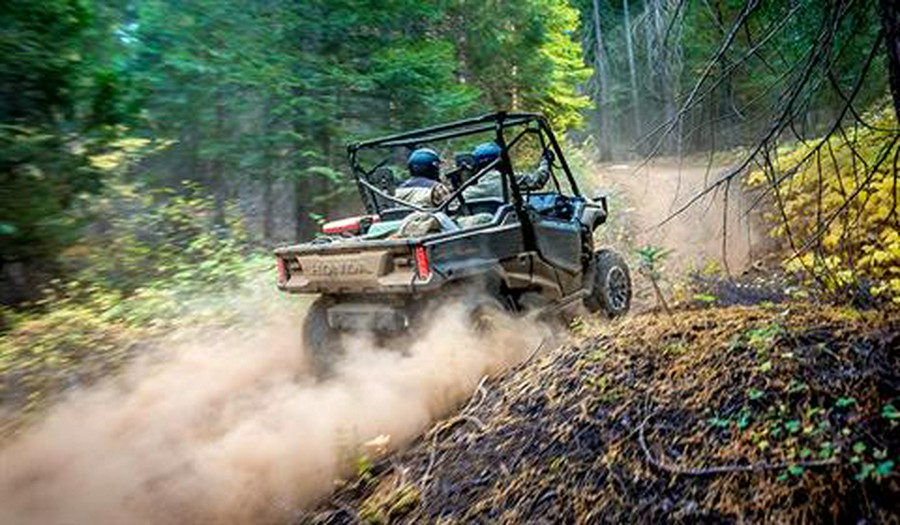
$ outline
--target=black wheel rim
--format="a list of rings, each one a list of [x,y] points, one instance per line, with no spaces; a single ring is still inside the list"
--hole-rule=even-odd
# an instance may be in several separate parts
[[[627,276],[622,268],[615,266],[610,269],[607,277],[609,305],[611,310],[615,312],[623,311],[627,308],[630,292],[630,287]]]

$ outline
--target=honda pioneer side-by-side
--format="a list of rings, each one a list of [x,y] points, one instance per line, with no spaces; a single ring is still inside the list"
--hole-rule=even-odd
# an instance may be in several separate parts
[[[502,310],[513,315],[535,309],[552,312],[579,301],[590,311],[614,317],[627,313],[632,298],[629,271],[621,256],[609,249],[595,247],[593,231],[606,221],[608,212],[606,197],[588,198],[582,194],[547,120],[541,114],[497,113],[348,145],[349,162],[367,214],[329,222],[316,240],[276,249],[279,288],[288,293],[317,295],[304,322],[304,343],[318,372],[326,371],[339,355],[342,332],[369,332],[388,337],[415,330],[428,309],[450,298],[458,298],[469,308],[473,323]],[[454,158],[456,166],[441,170],[442,158]],[[527,172],[539,163],[538,173]]]

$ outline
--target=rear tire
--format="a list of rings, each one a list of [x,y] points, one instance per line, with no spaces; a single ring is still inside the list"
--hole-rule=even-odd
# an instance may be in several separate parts
[[[473,331],[479,335],[487,335],[497,331],[500,323],[509,316],[509,312],[497,298],[487,296],[473,298],[467,306],[468,320]]]
[[[340,332],[329,325],[327,313],[328,308],[334,304],[331,300],[324,298],[318,298],[313,302],[308,311],[303,326],[303,343],[310,369],[315,377],[321,379],[326,378],[332,374],[336,364],[343,355],[343,350],[340,337]]]
[[[607,249],[602,249],[595,252],[592,264],[591,287],[590,294],[584,298],[584,305],[591,313],[602,312],[608,317],[613,318],[621,316],[629,312],[632,295],[632,290],[629,269],[623,258],[617,252]]]

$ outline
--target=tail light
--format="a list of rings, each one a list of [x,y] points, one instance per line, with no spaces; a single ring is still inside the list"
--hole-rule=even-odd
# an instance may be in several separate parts
[[[415,249],[415,256],[418,276],[421,280],[425,280],[431,275],[431,271],[427,252],[425,247],[419,244]]]
[[[280,284],[286,283],[288,278],[286,264],[285,260],[281,257],[276,257],[277,264],[278,282]]]

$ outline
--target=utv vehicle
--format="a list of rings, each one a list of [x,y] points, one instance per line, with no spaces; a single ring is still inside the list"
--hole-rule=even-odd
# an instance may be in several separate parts
[[[287,293],[319,295],[308,313],[304,328],[305,344],[319,373],[327,369],[340,353],[340,333],[365,331],[392,337],[415,329],[427,308],[455,296],[465,299],[474,323],[501,310],[514,314],[537,308],[550,313],[580,301],[590,311],[613,317],[627,313],[631,302],[631,285],[628,267],[618,253],[594,246],[593,231],[607,220],[607,198],[583,196],[547,120],[541,114],[497,113],[348,145],[348,157],[366,214],[324,224],[322,234],[313,241],[276,249],[279,288]],[[457,167],[442,174],[452,193],[438,207],[426,208],[398,199],[393,193],[404,173],[406,154],[423,145],[445,153],[472,149],[473,145],[490,139],[500,146],[501,156],[482,169],[474,169],[470,154],[455,155]],[[524,188],[515,173],[531,160],[542,157],[549,160],[550,178],[544,188]],[[502,176],[502,195],[467,199],[464,194],[492,170]],[[404,224],[414,217],[431,219],[431,228],[412,237],[404,232]]]

